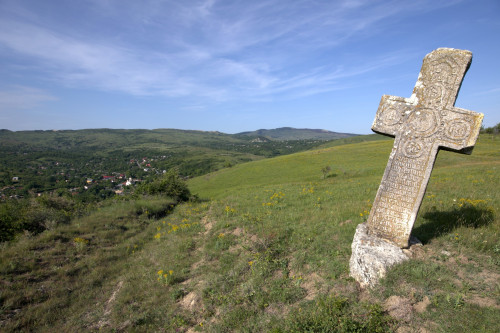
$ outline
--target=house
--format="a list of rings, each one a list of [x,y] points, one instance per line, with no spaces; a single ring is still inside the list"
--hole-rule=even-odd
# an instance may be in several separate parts
[[[105,176],[104,174],[103,179],[104,180],[108,180],[112,182],[114,182],[115,178],[114,176]]]

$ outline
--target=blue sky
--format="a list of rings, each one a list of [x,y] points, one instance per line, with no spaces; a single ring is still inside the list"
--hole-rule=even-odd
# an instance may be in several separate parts
[[[500,6],[499,0],[398,1],[355,0],[351,1],[321,0],[241,0],[140,0],[0,0],[0,127],[12,130],[105,128],[170,128],[218,131],[229,133],[276,127],[316,128],[362,134],[368,134],[382,94],[410,97],[424,56],[440,46],[473,51],[472,65],[464,81],[455,106],[485,113],[484,125],[488,127],[500,122]]]

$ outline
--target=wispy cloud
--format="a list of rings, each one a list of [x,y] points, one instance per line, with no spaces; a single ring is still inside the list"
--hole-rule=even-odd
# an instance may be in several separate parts
[[[144,2],[108,0],[110,1],[95,1],[90,10],[84,4],[72,9],[82,11],[81,20],[74,25],[56,24],[23,8],[23,13],[14,18],[0,17],[0,55],[29,57],[35,60],[36,68],[48,78],[72,86],[119,92],[135,95],[155,95],[171,97],[193,96],[216,100],[236,98],[262,98],[276,93],[282,96],[297,94],[305,95],[345,88],[347,84],[339,84],[340,80],[361,76],[366,73],[394,63],[388,60],[367,58],[363,64],[347,64],[345,68],[318,59],[318,50],[335,50],[335,46],[346,42],[360,34],[370,34],[376,23],[409,11],[425,10],[430,1],[413,2],[342,1],[322,2],[300,1],[287,2],[275,0],[258,2],[248,1],[239,2],[210,0],[202,1],[173,1],[149,0]],[[95,29],[79,30],[86,22],[86,15],[97,15],[93,17]]]
[[[0,108],[4,113],[11,112],[21,109],[27,109],[36,107],[45,102],[58,100],[56,97],[46,91],[37,88],[15,85],[17,86],[0,87]]]
[[[494,88],[483,91],[477,92],[472,95],[474,96],[478,96],[492,94],[496,94],[500,93],[500,87],[496,88]]]

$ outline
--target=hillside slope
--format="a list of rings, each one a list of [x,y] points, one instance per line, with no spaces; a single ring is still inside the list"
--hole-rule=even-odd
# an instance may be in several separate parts
[[[3,287],[0,326],[3,330],[28,330],[36,327],[38,331],[98,330],[110,331],[227,332],[237,331],[256,332],[371,332],[410,331],[417,326],[431,332],[499,332],[500,296],[498,283],[500,276],[500,193],[500,136],[481,136],[472,156],[440,151],[413,233],[425,244],[412,260],[394,268],[375,290],[363,292],[347,274],[351,243],[357,223],[365,221],[385,167],[392,144],[390,139],[349,144],[241,164],[189,180],[189,187],[203,200],[178,206],[169,216],[156,220],[145,215],[161,198],[129,199],[122,202],[109,202],[99,210],[66,226],[45,232],[37,237],[23,237],[16,243],[4,246],[0,258],[0,276]],[[322,172],[326,165],[331,167],[329,172]]]

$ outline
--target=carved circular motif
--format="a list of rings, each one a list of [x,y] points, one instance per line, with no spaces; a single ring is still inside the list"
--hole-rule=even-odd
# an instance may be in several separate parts
[[[387,106],[385,106],[381,113],[380,119],[384,125],[389,126],[397,124],[400,120],[401,118],[401,114],[398,109],[393,107]]]
[[[409,140],[404,144],[403,151],[404,155],[409,158],[417,158],[421,156],[423,152],[423,146],[422,142],[417,141],[413,140]]]
[[[467,122],[463,120],[457,120],[450,122],[446,127],[446,128],[445,132],[447,137],[454,140],[461,140],[466,138],[469,134],[471,130],[471,125]]]
[[[417,109],[409,115],[408,120],[408,124],[413,131],[415,131],[415,134],[421,136],[429,136],[435,133],[437,129],[438,125],[437,121],[436,116],[432,110],[428,109]]]
[[[443,86],[437,83],[436,83],[426,88],[425,98],[427,100],[423,103],[428,106],[439,107],[443,107],[443,100],[445,96],[445,90]]]

